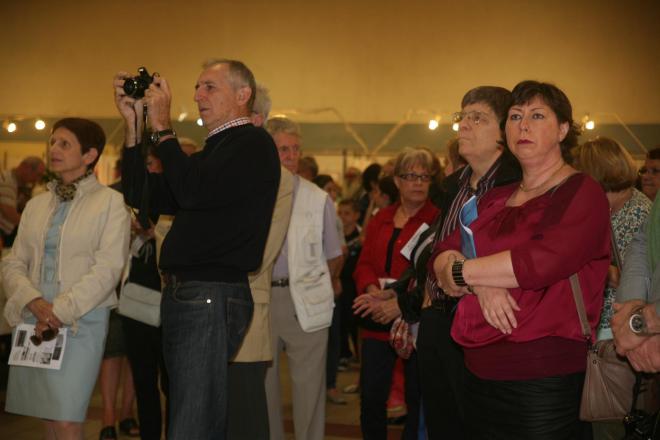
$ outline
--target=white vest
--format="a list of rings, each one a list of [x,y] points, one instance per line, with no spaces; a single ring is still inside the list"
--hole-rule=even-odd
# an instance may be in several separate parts
[[[298,187],[294,201],[287,239],[288,243],[288,255],[289,287],[299,323],[304,332],[312,332],[329,327],[331,323],[334,305],[334,294],[330,275],[323,249],[323,238],[324,210],[326,202],[327,194],[313,184],[300,177]]]

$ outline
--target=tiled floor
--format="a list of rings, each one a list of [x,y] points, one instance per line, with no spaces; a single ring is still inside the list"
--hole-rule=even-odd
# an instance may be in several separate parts
[[[359,424],[359,396],[355,394],[348,394],[344,396],[348,402],[347,405],[336,405],[328,403],[326,407],[326,439],[330,440],[361,439]],[[39,440],[43,439],[41,422],[35,419],[6,413],[0,409],[0,440]],[[84,440],[96,440],[101,427],[101,406],[100,393],[97,388],[93,396],[84,430]],[[289,388],[288,372],[286,368],[286,362],[282,361],[283,395],[285,410],[285,424],[288,439],[293,439],[293,426],[291,420],[291,398]],[[346,372],[340,372],[337,380],[339,389],[357,381],[358,374],[356,367]],[[390,427],[389,439],[396,439],[400,438],[401,429],[397,427]],[[4,392],[0,390],[0,401],[4,409]],[[130,437],[119,437],[127,440]]]

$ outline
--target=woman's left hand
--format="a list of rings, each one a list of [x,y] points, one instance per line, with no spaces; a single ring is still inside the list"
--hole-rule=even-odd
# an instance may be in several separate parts
[[[372,319],[377,322],[381,324],[387,324],[391,322],[395,319],[402,315],[398,304],[397,297],[382,301],[376,308],[372,314]]]
[[[484,317],[489,324],[500,331],[505,334],[511,334],[513,329],[517,328],[517,322],[514,311],[521,311],[516,302],[507,289],[501,288],[479,286],[474,288],[474,292],[478,299]]]

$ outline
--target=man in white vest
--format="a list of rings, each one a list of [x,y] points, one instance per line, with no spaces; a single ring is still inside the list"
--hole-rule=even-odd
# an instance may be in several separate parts
[[[324,436],[325,414],[325,380],[328,328],[331,323],[334,304],[333,279],[339,276],[342,260],[342,253],[336,223],[336,212],[333,204],[326,193],[313,184],[297,176],[301,137],[298,125],[289,119],[279,117],[268,120],[265,127],[273,137],[279,154],[281,164],[295,175],[294,188],[294,201],[287,236],[273,268],[271,295],[271,327],[273,354],[273,362],[266,375],[266,389],[271,440],[284,440],[284,433],[279,374],[279,355],[282,350],[286,351],[292,387],[294,428],[296,440],[321,440]]]

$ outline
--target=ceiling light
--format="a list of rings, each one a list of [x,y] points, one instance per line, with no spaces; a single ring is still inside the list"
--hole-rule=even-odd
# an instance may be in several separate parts
[[[42,130],[46,127],[46,123],[43,120],[39,119],[35,121],[35,125],[34,125],[37,130]]]
[[[452,125],[452,130],[457,132],[458,130],[459,132],[459,124],[458,122],[454,122]]]
[[[203,126],[203,122],[201,118],[198,118],[196,122],[198,126],[201,126],[199,127]]]
[[[17,129],[17,125],[13,122],[11,122],[7,124],[7,128],[6,128],[9,133],[12,133],[16,131]]]
[[[438,120],[436,119],[431,119],[428,124],[428,128],[431,130],[435,130],[438,128],[439,124]]]
[[[593,130],[595,127],[595,122],[592,120],[588,120],[585,124],[585,128],[588,130]]]

